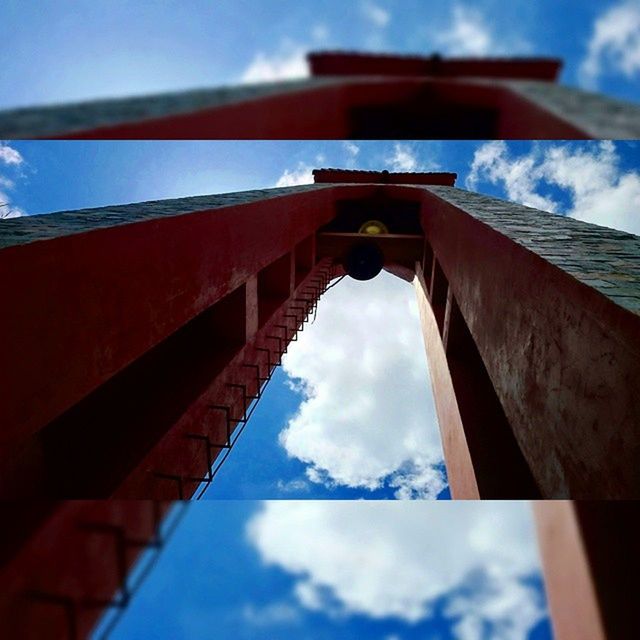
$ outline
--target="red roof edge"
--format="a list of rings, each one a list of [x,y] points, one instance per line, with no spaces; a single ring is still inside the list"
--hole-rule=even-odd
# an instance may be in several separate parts
[[[313,170],[314,183],[377,183],[400,184],[439,185],[454,186],[458,174],[444,172],[436,173],[432,172],[396,173],[385,171],[371,171],[325,168]]]
[[[410,56],[349,52],[313,52],[307,55],[312,76],[398,76],[481,77],[551,81],[557,80],[562,66],[562,61],[555,58],[444,58],[436,54],[429,56]]]

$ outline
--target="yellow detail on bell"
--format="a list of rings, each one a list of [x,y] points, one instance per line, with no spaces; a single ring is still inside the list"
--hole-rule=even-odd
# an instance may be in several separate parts
[[[371,220],[364,223],[360,228],[358,234],[373,235],[387,234],[389,233],[387,227],[382,222],[375,220]]]

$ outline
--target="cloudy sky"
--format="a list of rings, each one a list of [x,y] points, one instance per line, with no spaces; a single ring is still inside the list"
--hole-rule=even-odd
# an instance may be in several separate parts
[[[370,501],[223,502],[191,504],[150,574],[109,636],[114,640],[150,638],[157,640],[204,640],[209,638],[325,640],[551,640],[551,636],[530,509],[526,503],[458,502],[454,503]]]
[[[339,48],[410,53],[442,52],[447,55],[553,55],[565,60],[563,82],[637,101],[640,75],[640,6],[636,0],[472,0],[451,0],[427,3],[422,0],[195,0],[111,0],[106,4],[91,0],[5,0],[0,5],[0,107],[104,97],[298,77],[307,74],[304,53],[310,50]]]
[[[233,452],[207,493],[206,498],[449,498],[448,489],[412,285],[385,273],[367,284],[345,280],[322,299],[316,319],[291,346],[252,419]],[[558,213],[640,234],[640,144],[633,142],[178,142],[99,142],[29,141],[0,144],[0,189],[4,215],[33,214],[118,203],[312,182],[312,167],[338,166],[409,171],[441,169],[459,173],[457,185]]]

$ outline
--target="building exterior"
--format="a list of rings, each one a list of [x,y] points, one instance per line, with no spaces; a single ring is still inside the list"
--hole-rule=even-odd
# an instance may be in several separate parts
[[[384,269],[415,283],[451,491],[454,498],[520,498],[633,499],[640,495],[637,461],[640,417],[640,237],[455,188],[455,174],[397,174],[327,169],[316,171],[313,185],[152,202],[5,220],[0,231],[0,295],[12,312],[0,316],[0,345],[6,364],[0,373],[5,400],[0,406],[0,486],[3,498],[127,498],[169,500],[197,495],[205,487],[242,428],[288,343],[295,338],[330,281],[362,267]],[[379,226],[374,236],[366,230],[371,220]]]
[[[185,506],[147,501],[117,501],[78,501],[18,503],[5,502],[0,549],[0,633],[3,638],[26,640],[80,640],[88,637],[98,618],[106,611],[120,612],[126,608],[153,560],[143,560],[144,568],[136,570],[137,578],[130,577],[130,569],[146,549],[156,557],[184,514]],[[637,636],[638,624],[635,614],[635,593],[628,578],[640,570],[639,532],[634,503],[545,501],[534,505],[548,601],[556,640],[628,640]]]
[[[540,58],[476,59],[363,54],[348,52],[326,52],[309,54],[310,77],[292,81],[198,90],[166,94],[14,109],[0,113],[0,137],[7,139],[41,138],[140,139],[326,139],[396,139],[400,138],[419,139],[634,139],[640,137],[640,106],[556,83],[561,64],[557,59]]]

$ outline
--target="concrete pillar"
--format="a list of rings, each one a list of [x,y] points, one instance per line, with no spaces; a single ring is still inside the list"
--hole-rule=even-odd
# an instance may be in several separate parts
[[[543,564],[547,596],[556,640],[630,640],[640,634],[636,608],[637,602],[635,577],[640,569],[640,548],[637,543],[640,535],[637,505],[632,502],[587,502],[545,501],[534,503],[538,538]]]

